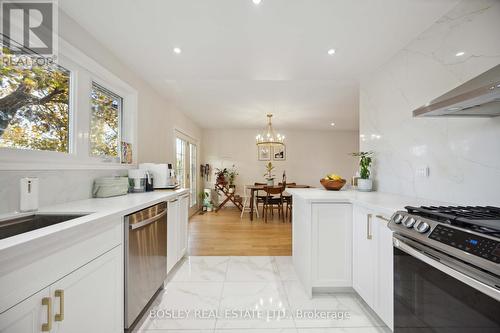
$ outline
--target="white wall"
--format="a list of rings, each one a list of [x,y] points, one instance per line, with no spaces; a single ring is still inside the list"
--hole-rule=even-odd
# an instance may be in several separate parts
[[[271,161],[276,167],[275,172],[277,180],[281,181],[283,170],[286,170],[287,181],[319,187],[322,185],[318,181],[328,173],[335,172],[347,179],[353,176],[357,169],[357,161],[348,153],[358,151],[358,131],[316,131],[282,130],[286,137],[287,161]],[[265,165],[269,162],[258,161],[255,140],[256,133],[260,130],[240,129],[203,130],[203,163],[209,163],[213,168],[230,167],[235,164],[239,174],[236,180],[237,192],[243,194],[243,186],[257,182],[264,182]],[[212,175],[209,182],[213,184],[215,180]]]
[[[61,37],[131,86],[138,92],[138,115],[137,125],[138,147],[132,147],[138,151],[138,162],[174,163],[175,158],[174,145],[174,127],[199,140],[201,136],[201,130],[199,126],[181,112],[171,103],[165,99],[135,73],[125,66],[104,46],[98,42],[86,31],[60,10],[59,15],[59,33]],[[125,170],[60,170],[0,171],[0,214],[19,210],[19,179],[28,176],[40,178],[40,205],[45,206],[73,200],[85,199],[90,197],[93,180],[98,177],[114,175],[127,175]],[[138,59],[138,61],[147,61],[147,59]],[[198,151],[202,151],[200,146]]]
[[[438,118],[430,119],[412,118],[412,110],[500,63],[500,1],[494,0],[463,1],[384,65],[361,82],[360,101],[360,134],[365,136],[365,141],[361,141],[361,150],[372,150],[376,151],[375,174],[379,191],[396,193],[465,204],[488,204],[500,206],[500,196],[498,192],[500,185],[500,117],[489,119],[450,119]],[[430,178],[422,178],[414,176],[418,167],[430,167]],[[464,51],[465,55],[461,57],[454,56],[458,51]]]
[[[59,21],[59,32],[62,38],[78,47],[82,51],[112,72],[138,91],[138,162],[174,163],[174,128],[179,128],[195,139],[201,139],[201,130],[199,126],[175,107],[171,102],[166,100],[147,83],[123,64],[111,53],[65,13],[60,10]],[[147,51],[142,59],[136,61],[147,61]]]

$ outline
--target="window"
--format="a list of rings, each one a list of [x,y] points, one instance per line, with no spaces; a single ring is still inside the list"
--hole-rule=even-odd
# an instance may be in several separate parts
[[[66,153],[70,152],[70,110],[69,106],[70,86],[70,72],[59,65],[30,66],[20,65],[16,56],[11,56],[12,61],[7,64],[3,63],[0,69],[1,78],[0,85],[0,147],[34,150],[53,151]]]
[[[186,141],[179,138],[176,138],[176,172],[177,180],[181,188],[182,187],[186,187],[186,179],[185,175],[186,175],[185,169],[186,163],[186,146],[187,142]]]
[[[191,205],[190,207],[196,206],[197,204],[197,169],[197,147],[195,144],[189,143],[190,159],[190,170],[191,168],[190,177],[190,189]]]
[[[178,137],[176,139],[176,173],[178,182],[181,187],[189,189],[190,197],[190,208],[197,206],[198,201],[197,196],[197,146],[186,138],[185,140]],[[183,134],[182,137],[186,137]]]
[[[122,105],[122,98],[99,85],[92,82],[91,100],[90,131],[90,155],[97,157],[106,157],[119,158],[120,154],[121,127]]]

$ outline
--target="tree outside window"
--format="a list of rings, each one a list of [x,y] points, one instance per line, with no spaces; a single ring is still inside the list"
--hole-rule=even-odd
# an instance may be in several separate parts
[[[122,98],[97,84],[93,82],[92,86],[91,99],[90,143],[90,152],[92,156],[101,157],[108,157],[119,158],[120,145],[122,104]]]
[[[0,147],[63,152],[69,152],[70,124],[69,99],[70,93],[70,72],[59,65],[30,66],[22,64],[16,56],[12,55],[11,62],[3,62],[0,67]],[[8,54],[8,50],[4,50],[4,55]]]

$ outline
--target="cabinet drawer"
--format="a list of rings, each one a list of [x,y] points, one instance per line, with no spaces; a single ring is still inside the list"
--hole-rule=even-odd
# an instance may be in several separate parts
[[[100,232],[86,238],[80,237],[80,240],[76,242],[70,238],[53,240],[53,247],[61,250],[51,251],[51,244],[44,244],[43,251],[34,251],[32,254],[28,253],[22,255],[37,257],[34,261],[4,273],[0,277],[0,313],[1,313],[44,288],[50,285],[61,278],[115,247],[123,242],[123,218],[116,218],[112,221],[102,221],[101,223],[106,225],[105,229],[100,228]],[[62,245],[64,248],[60,249]]]

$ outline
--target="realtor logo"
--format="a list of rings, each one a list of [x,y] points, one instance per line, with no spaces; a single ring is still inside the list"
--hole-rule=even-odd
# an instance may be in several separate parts
[[[57,5],[56,1],[47,0],[41,1],[35,0],[27,1],[1,0],[1,28],[2,46],[9,49],[9,52],[13,54],[20,54],[44,56],[55,56],[57,48]]]

